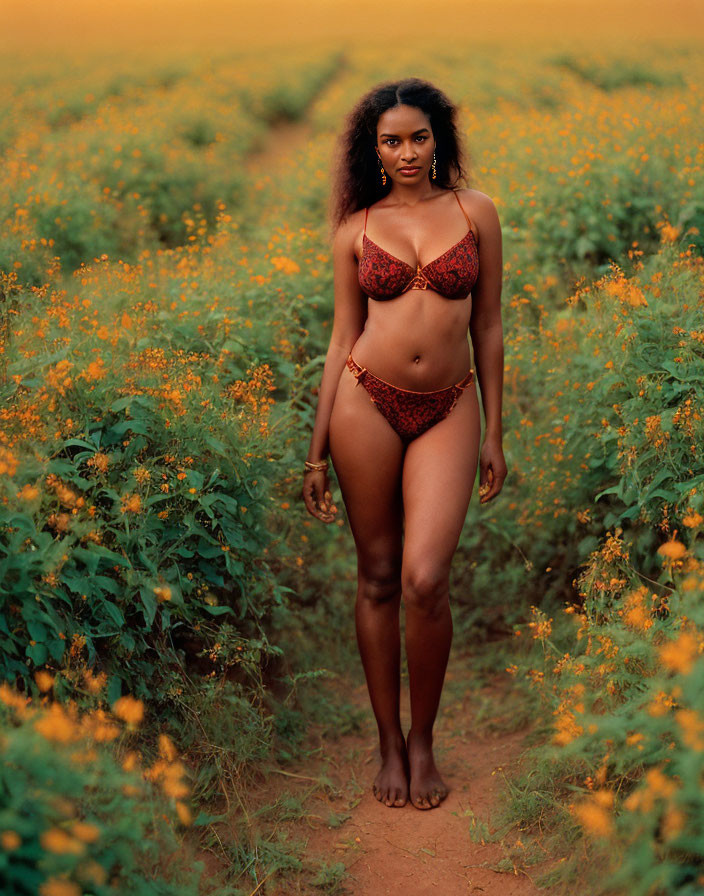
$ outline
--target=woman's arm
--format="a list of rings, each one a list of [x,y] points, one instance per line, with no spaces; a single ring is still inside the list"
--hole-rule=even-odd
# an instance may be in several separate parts
[[[498,495],[501,490],[507,471],[502,448],[502,404],[504,361],[503,330],[501,311],[501,297],[503,270],[501,226],[496,208],[489,196],[474,191],[475,220],[479,230],[479,276],[472,292],[472,310],[469,329],[472,341],[477,377],[481,391],[486,427],[480,457],[480,502],[485,503]]]
[[[365,297],[359,284],[354,246],[359,229],[359,213],[355,213],[339,226],[333,241],[334,303],[333,326],[319,391],[314,425],[307,460],[317,462],[326,459],[329,453],[329,424],[338,383],[348,355],[364,328],[367,312]],[[307,472],[304,481],[303,496],[308,512],[327,523],[333,519],[330,504],[328,478],[325,472]]]

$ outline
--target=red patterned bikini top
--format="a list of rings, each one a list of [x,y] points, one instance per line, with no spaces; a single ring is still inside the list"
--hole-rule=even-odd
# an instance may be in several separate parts
[[[477,244],[469,220],[456,192],[452,190],[469,226],[469,232],[457,243],[437,258],[422,267],[418,262],[416,269],[384,250],[366,236],[366,227],[369,208],[366,209],[363,239],[363,249],[358,268],[359,283],[369,297],[378,301],[391,299],[399,296],[411,289],[430,289],[449,299],[465,299],[475,284],[479,274],[479,261]]]

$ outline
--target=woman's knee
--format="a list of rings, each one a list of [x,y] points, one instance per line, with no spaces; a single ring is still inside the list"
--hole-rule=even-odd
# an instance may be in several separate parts
[[[431,618],[442,611],[449,600],[449,570],[428,563],[407,564],[402,573],[402,589],[404,604],[407,611],[415,612]]]
[[[384,603],[400,598],[401,590],[401,563],[390,558],[360,565],[358,576],[358,594],[361,599],[376,604]]]

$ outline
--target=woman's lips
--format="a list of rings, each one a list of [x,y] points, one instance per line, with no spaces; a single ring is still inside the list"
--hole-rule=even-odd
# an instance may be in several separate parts
[[[407,167],[399,169],[400,173],[408,174],[412,174],[420,170],[420,168],[418,167]]]

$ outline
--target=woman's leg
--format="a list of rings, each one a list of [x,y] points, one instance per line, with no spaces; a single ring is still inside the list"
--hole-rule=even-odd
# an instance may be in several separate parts
[[[452,620],[449,601],[449,580],[451,563],[466,515],[477,471],[481,426],[476,388],[471,384],[461,395],[451,413],[409,444],[405,457],[402,480],[405,511],[405,538],[402,569],[403,596],[406,613],[406,648],[409,676],[412,723],[407,740],[410,771],[410,799],[417,808],[434,808],[447,794],[447,789],[435,765],[432,749],[433,729],[441,694],[452,638]]]
[[[331,457],[340,486],[357,551],[358,585],[355,613],[357,639],[371,702],[378,726],[382,764],[373,786],[375,797],[389,806],[403,806],[408,800],[408,762],[405,741],[401,727],[399,702],[400,682],[400,645],[399,612],[400,607],[403,510],[401,499],[401,477],[403,446],[400,438],[370,400],[370,396],[346,366],[342,372],[330,420],[329,435]]]

